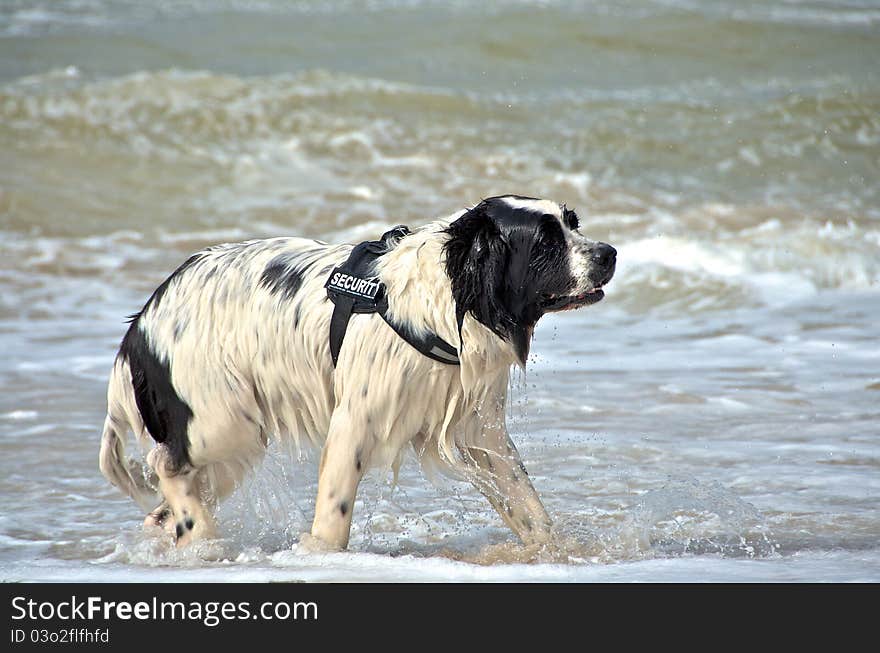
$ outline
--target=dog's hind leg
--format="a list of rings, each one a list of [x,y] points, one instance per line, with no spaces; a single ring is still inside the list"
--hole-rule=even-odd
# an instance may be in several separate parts
[[[173,521],[177,547],[183,547],[193,541],[214,537],[216,530],[213,516],[202,495],[201,470],[186,463],[178,468],[171,464],[170,457],[165,447],[161,445],[153,449],[148,456],[148,462],[158,476],[160,490],[172,515],[164,517]]]
[[[371,450],[371,437],[364,424],[354,423],[347,411],[338,408],[332,415],[328,437],[323,449],[319,466],[319,479],[314,520],[310,536],[304,536],[300,542],[308,548],[319,550],[342,550],[348,545],[353,508],[358,485],[367,467]]]

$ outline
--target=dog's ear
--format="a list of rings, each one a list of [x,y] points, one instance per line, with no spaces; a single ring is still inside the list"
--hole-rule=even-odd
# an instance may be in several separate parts
[[[511,261],[521,257],[522,252],[512,252],[508,234],[498,227],[483,202],[461,216],[446,229],[449,238],[444,247],[446,258],[445,265],[451,284],[456,307],[456,317],[460,325],[466,312],[471,312],[474,318],[499,336],[512,344],[521,364],[525,364],[530,342],[530,326],[523,323],[521,309],[523,302],[518,296],[519,284],[510,276],[520,276],[515,269],[523,266]]]
[[[451,281],[453,295],[456,305],[456,317],[459,325],[467,311],[471,311],[478,320],[491,328],[492,292],[493,285],[487,285],[491,278],[499,275],[501,271],[496,269],[499,261],[504,259],[502,251],[504,244],[500,238],[500,232],[488,214],[483,203],[466,212],[446,229],[449,238],[444,247],[446,258],[445,264],[447,273]]]

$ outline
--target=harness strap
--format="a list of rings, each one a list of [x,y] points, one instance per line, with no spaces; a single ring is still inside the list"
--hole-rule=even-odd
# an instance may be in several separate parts
[[[329,299],[335,304],[330,323],[329,338],[331,356],[335,368],[352,313],[379,313],[386,323],[405,341],[425,356],[439,362],[454,365],[460,364],[457,349],[435,334],[418,334],[404,325],[394,322],[386,315],[388,304],[384,285],[372,274],[374,261],[395,246],[398,240],[409,233],[408,227],[401,225],[385,233],[379,241],[366,241],[354,247],[348,259],[332,271],[325,285]],[[461,330],[461,316],[459,320],[459,335]]]
[[[339,297],[335,300],[335,304],[330,323],[329,337],[330,349],[334,367],[336,366],[341,348],[354,305],[354,299],[343,295]]]
[[[458,352],[454,347],[435,334],[429,333],[420,338],[403,326],[392,321],[388,318],[384,310],[379,312],[387,324],[404,340],[422,354],[427,357],[439,362],[454,365],[460,365]]]

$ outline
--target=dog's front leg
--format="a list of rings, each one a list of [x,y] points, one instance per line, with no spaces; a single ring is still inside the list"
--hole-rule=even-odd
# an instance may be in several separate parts
[[[459,447],[465,461],[471,468],[471,480],[480,492],[484,494],[505,522],[526,545],[549,541],[552,522],[531,482],[517,450],[504,426],[483,426],[476,437],[466,445]]]
[[[371,449],[371,437],[364,424],[357,423],[346,410],[338,408],[332,415],[328,437],[323,449],[319,466],[318,492],[316,501],[315,514],[310,538],[304,538],[307,548],[323,550],[343,550],[348,544],[353,510],[358,485],[366,469]]]

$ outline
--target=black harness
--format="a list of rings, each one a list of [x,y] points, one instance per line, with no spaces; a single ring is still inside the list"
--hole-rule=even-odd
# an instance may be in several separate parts
[[[438,362],[453,365],[459,365],[458,350],[435,334],[418,334],[405,326],[395,323],[386,314],[388,307],[385,285],[375,276],[375,260],[395,247],[397,240],[411,233],[406,226],[400,225],[383,234],[380,240],[362,242],[354,247],[348,259],[341,265],[333,269],[325,285],[328,297],[335,305],[330,324],[329,342],[333,364],[336,365],[351,315],[355,313],[378,313],[399,336],[422,354]]]

